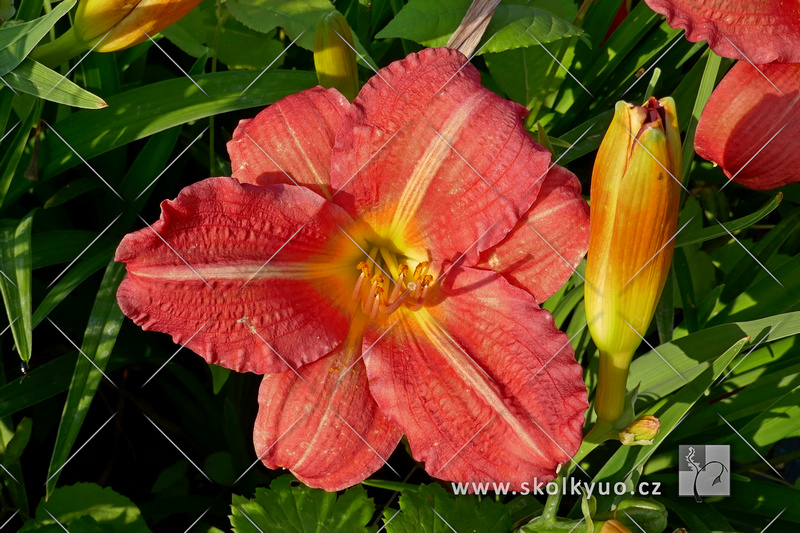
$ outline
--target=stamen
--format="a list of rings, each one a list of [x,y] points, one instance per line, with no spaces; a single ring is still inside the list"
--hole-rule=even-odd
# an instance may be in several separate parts
[[[421,309],[424,305],[427,295],[429,286],[433,280],[433,276],[429,275],[426,275],[415,291],[415,295],[416,303],[408,308],[412,311],[417,311]]]
[[[374,321],[377,317],[378,313],[381,306],[381,295],[383,292],[383,287],[378,287],[375,294],[372,299],[372,304],[370,312],[370,318]]]
[[[412,293],[412,289],[409,287],[401,294],[394,300],[387,305],[381,305],[379,310],[383,313],[388,315],[396,311],[406,300]],[[408,285],[415,285],[412,281],[412,283]]]
[[[407,265],[401,264],[398,268],[399,273],[392,292],[389,298],[388,303],[390,305],[396,301],[399,296],[402,289],[403,280],[409,269]]]
[[[363,261],[357,264],[357,269],[361,270],[361,273],[357,281],[353,291],[352,299],[357,301],[362,299],[362,291],[364,280],[370,276],[370,272],[369,267],[366,262]]]
[[[422,261],[424,262],[419,263],[416,268],[414,274],[414,279],[417,280],[423,275],[425,270],[428,268],[429,264],[427,261]]]

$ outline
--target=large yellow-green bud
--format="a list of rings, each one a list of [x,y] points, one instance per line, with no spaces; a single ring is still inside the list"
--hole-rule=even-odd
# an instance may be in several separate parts
[[[669,272],[679,211],[681,168],[681,146],[674,101],[670,98],[650,99],[642,107],[619,101],[616,105],[614,118],[601,144],[594,165],[591,188],[591,229],[586,271],[585,302],[588,327],[600,354],[599,379],[595,405],[599,420],[614,421],[622,414],[628,369],[633,355],[648,327]]]
[[[322,17],[316,27],[314,43],[314,62],[319,84],[327,88],[335,88],[345,96],[349,101],[353,101],[359,91],[359,87],[356,58],[352,33],[343,15],[335,10]]]

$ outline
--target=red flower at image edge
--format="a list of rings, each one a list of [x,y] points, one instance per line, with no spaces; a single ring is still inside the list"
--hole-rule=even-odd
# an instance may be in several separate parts
[[[758,190],[767,190],[800,181],[800,151],[795,148],[800,133],[800,4],[797,0],[746,2],[731,0],[645,0],[653,10],[666,16],[671,27],[685,29],[687,39],[694,42],[707,40],[710,48],[719,55],[740,60],[726,75],[713,92],[703,111],[696,131],[695,150],[700,156],[721,166],[727,176],[743,186]]]
[[[460,482],[505,481],[519,491],[523,482],[552,480],[558,465],[568,462],[581,443],[587,392],[567,336],[556,328],[552,315],[537,305],[563,285],[585,253],[588,241],[588,209],[574,174],[550,163],[550,154],[531,140],[522,123],[527,110],[481,87],[479,74],[461,53],[444,48],[425,50],[385,67],[365,85],[352,105],[338,92],[317,87],[286,98],[239,124],[228,146],[234,178],[211,178],[185,188],[174,201],[163,201],[161,220],[124,238],[115,256],[129,271],[117,294],[122,311],[144,329],[165,332],[212,363],[238,371],[263,374],[254,438],[256,453],[268,468],[285,467],[307,485],[334,491],[356,484],[380,468],[405,433],[413,455],[432,476]]]

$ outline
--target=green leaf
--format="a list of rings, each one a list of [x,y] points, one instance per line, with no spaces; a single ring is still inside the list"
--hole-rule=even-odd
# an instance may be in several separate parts
[[[58,479],[60,470],[66,462],[87,413],[105,370],[124,317],[116,302],[116,290],[125,274],[124,264],[111,263],[106,271],[92,309],[81,348],[82,356],[78,358],[56,438],[56,442],[50,464],[46,489],[48,495],[52,494]]]
[[[6,83],[15,90],[57,103],[87,109],[100,109],[107,106],[106,102],[99,97],[89,92],[67,79],[62,75],[31,59],[25,59],[12,71],[4,76]]]
[[[12,463],[18,461],[28,444],[31,436],[33,422],[30,418],[24,417],[17,426],[16,431],[5,447],[3,454],[3,465],[7,466]]]
[[[23,112],[20,123],[15,126],[16,130],[10,138],[10,146],[0,160],[0,207],[7,207],[12,204],[13,198],[8,193],[15,176],[23,174],[17,172],[18,166],[29,140],[30,132],[41,116],[43,101],[37,99],[27,112]],[[29,96],[25,95],[21,98],[15,97],[15,100],[29,99],[34,100]]]
[[[212,386],[214,394],[218,395],[220,391],[230,376],[231,370],[214,364],[209,364],[208,366],[210,370],[212,378]]]
[[[664,402],[659,402],[638,415],[654,414],[660,420],[661,428],[652,445],[642,447],[622,446],[601,469],[593,479],[597,482],[612,482],[627,478],[656,451],[661,444],[694,404],[701,398],[706,390],[723,372],[748,341],[747,337],[741,332],[740,337],[710,364],[705,370],[690,381],[678,392]],[[621,498],[613,494],[607,495],[598,494],[598,509],[603,512],[611,508],[615,498]]]
[[[366,527],[370,520],[374,511],[373,502],[362,487],[356,486],[347,490],[337,498],[337,494],[303,486],[292,486],[293,477],[286,475],[273,480],[269,489],[261,488],[256,489],[255,499],[250,500],[238,495],[233,496],[231,523],[234,533],[290,532],[295,533],[332,533],[345,532],[352,533],[367,532]]]
[[[201,92],[189,79],[183,77],[150,84],[109,97],[107,109],[76,112],[54,125],[55,130],[86,160],[112,149],[175,126],[230,111],[266,106],[286,96],[314,86],[317,82],[315,73],[300,71],[268,71],[253,84],[260,72],[242,71],[228,71],[195,76],[194,80],[206,93]],[[47,135],[41,146],[42,179],[46,180],[82,161],[57,135]]]
[[[35,211],[31,211],[13,228],[7,227],[0,232],[0,291],[2,295],[17,351],[22,361],[27,365],[30,359],[32,350],[32,281],[31,226]]]
[[[748,227],[756,223],[761,220],[778,207],[783,197],[783,193],[779,192],[778,194],[757,211],[744,217],[724,223],[717,223],[711,226],[695,231],[690,230],[679,233],[675,240],[675,246],[680,247],[703,242],[720,237],[725,236]]]
[[[688,184],[694,156],[694,139],[697,126],[706,103],[716,85],[721,63],[721,57],[715,54],[709,49],[706,53],[704,69],[700,84],[689,121],[686,127],[686,135],[684,140],[683,153],[683,184]]]
[[[275,61],[284,49],[283,43],[274,39],[272,35],[265,35],[249,28],[230,16],[227,10],[223,10],[222,19],[217,18],[217,0],[203,0],[198,6],[176,23],[160,32],[167,38],[189,55],[199,58],[210,50],[215,53],[219,61],[231,68],[254,69],[262,70],[271,65],[273,69],[280,66],[281,61]]]
[[[129,499],[109,488],[103,488],[93,483],[80,483],[70,486],[58,487],[48,499],[42,499],[36,511],[35,520],[30,520],[23,526],[21,533],[43,530],[51,531],[47,526],[55,526],[59,528],[52,531],[62,531],[55,522],[54,518],[74,532],[87,531],[89,525],[93,525],[92,521],[87,521],[86,518],[91,518],[101,529],[88,529],[90,531],[137,533],[150,533],[138,507]],[[73,528],[73,523],[80,524]]]
[[[651,403],[692,382],[706,371],[721,351],[746,336],[751,338],[749,342],[754,344],[759,341],[765,332],[770,332],[761,344],[765,344],[800,334],[800,312],[794,312],[753,321],[732,323],[705,329],[698,332],[659,346],[634,360],[631,365],[627,385],[630,389],[640,384],[639,405],[643,401]]]
[[[18,25],[0,29],[0,76],[4,76],[18,66],[50,30],[60,18],[64,15],[76,4],[77,0],[64,0],[49,13],[33,21]]]
[[[582,31],[565,20],[547,11],[527,5],[498,5],[485,32],[484,46],[480,47],[478,53],[501,52],[522,47],[537,46],[567,37],[581,35]],[[471,4],[470,0],[443,0],[436,2],[425,0],[410,0],[399,14],[376,35],[377,38],[401,38],[408,39],[429,47],[445,46],[451,35],[458,27]]]
[[[8,416],[54,396],[66,390],[70,381],[70,373],[76,364],[76,357],[83,357],[74,352],[62,356],[39,367],[32,369],[25,375],[0,387],[0,416]]]
[[[508,512],[503,505],[490,499],[479,500],[477,496],[454,496],[448,493],[440,486],[436,484],[420,485],[419,490],[403,492],[399,498],[400,512],[392,509],[384,509],[383,519],[387,533],[443,533],[453,531],[467,531],[479,533],[494,533],[510,531],[512,524]]]

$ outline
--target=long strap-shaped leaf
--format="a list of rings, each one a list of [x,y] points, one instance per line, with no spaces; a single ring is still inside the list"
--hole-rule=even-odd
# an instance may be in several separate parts
[[[48,479],[46,485],[46,493],[49,498],[55,488],[61,469],[68,459],[71,451],[100,382],[104,377],[102,373],[106,367],[123,320],[123,316],[116,302],[116,290],[125,274],[124,264],[111,263],[107,269],[91,312],[81,348],[82,355],[78,357],[69,390],[48,472]]]
[[[32,318],[31,273],[32,268],[31,251],[31,229],[34,211],[26,215],[16,227],[7,227],[0,231],[0,288],[18,354],[26,366],[31,357],[32,337],[31,316]]]

